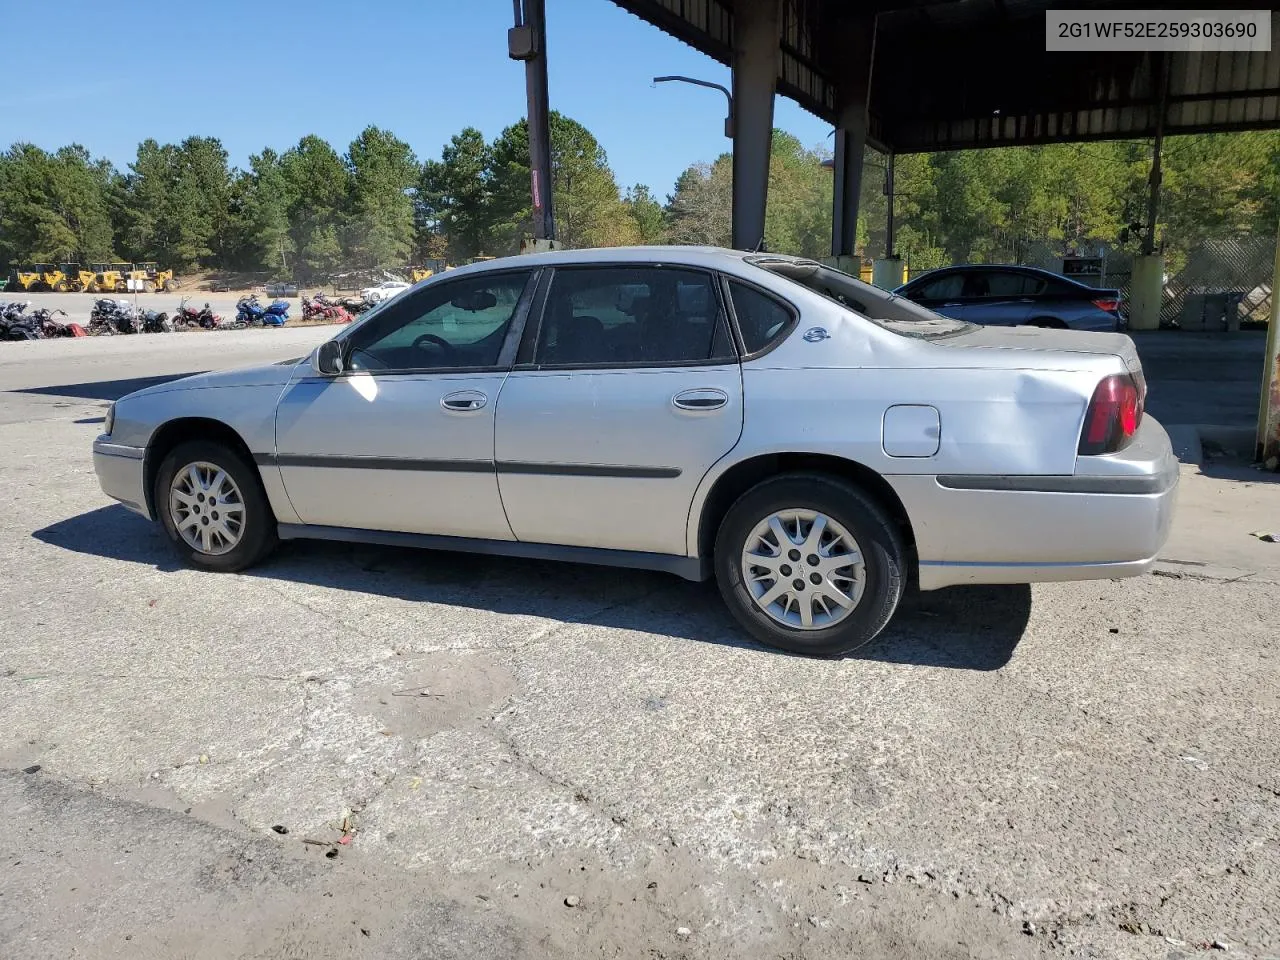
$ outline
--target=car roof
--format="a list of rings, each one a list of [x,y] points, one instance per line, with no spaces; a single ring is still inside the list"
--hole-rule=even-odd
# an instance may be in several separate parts
[[[754,254],[749,252],[709,246],[650,245],[644,246],[587,248],[512,255],[466,265],[432,276],[429,280],[466,273],[527,267],[615,263],[676,264],[714,269],[741,262]],[[785,259],[798,259],[769,253],[767,256]]]

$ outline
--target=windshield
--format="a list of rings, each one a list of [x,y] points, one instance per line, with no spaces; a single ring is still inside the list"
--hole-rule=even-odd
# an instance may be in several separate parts
[[[903,336],[926,339],[955,335],[973,329],[974,325],[940,315],[898,295],[863,282],[847,274],[814,261],[776,257],[748,257],[747,262],[799,284],[892,332]]]

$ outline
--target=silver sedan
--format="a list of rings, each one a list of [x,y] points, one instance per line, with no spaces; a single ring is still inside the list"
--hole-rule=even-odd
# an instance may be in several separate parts
[[[206,570],[235,571],[263,559],[280,538],[313,538],[426,547],[664,570],[696,581],[714,576],[729,608],[747,631],[766,644],[809,654],[838,655],[867,643],[886,626],[910,582],[927,591],[951,585],[1126,577],[1149,569],[1169,532],[1178,473],[1166,432],[1143,411],[1146,383],[1131,339],[1120,334],[977,326],[946,318],[810,260],[716,249],[663,247],[560,252],[489,261],[430,278],[379,306],[302,359],[266,366],[197,376],[139,390],[114,403],[93,452],[103,491],[163,527],[186,562]]]

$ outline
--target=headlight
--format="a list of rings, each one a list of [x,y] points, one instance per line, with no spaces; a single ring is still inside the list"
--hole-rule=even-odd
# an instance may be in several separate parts
[[[113,430],[115,415],[115,403],[113,402],[108,407],[104,419],[104,431],[106,435],[110,435]]]

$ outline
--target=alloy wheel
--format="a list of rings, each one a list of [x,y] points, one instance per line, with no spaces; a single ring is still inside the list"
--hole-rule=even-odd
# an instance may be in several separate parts
[[[757,524],[744,541],[741,556],[742,581],[757,606],[774,621],[797,630],[819,630],[833,627],[849,616],[861,601],[865,585],[865,569],[862,553],[851,533],[835,519],[814,510],[791,508],[773,512]]]
[[[170,486],[169,509],[174,528],[189,546],[206,555],[224,554],[234,549],[241,539],[245,529],[245,507],[241,491],[227,471],[213,463],[200,461],[188,464],[176,472]]]

